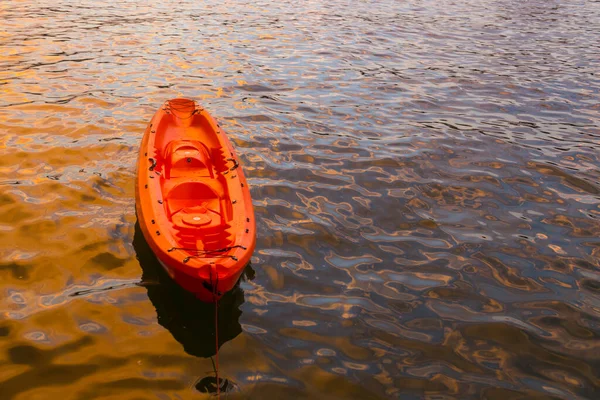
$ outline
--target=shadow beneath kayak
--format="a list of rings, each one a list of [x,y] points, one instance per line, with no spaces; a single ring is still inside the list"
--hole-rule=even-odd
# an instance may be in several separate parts
[[[192,356],[208,358],[216,354],[215,341],[215,305],[200,301],[192,294],[184,290],[169,277],[160,264],[144,238],[138,222],[136,222],[133,243],[136,254],[143,272],[142,281],[147,290],[149,299],[156,309],[159,324],[168,330],[177,341],[182,344],[185,351]],[[241,314],[240,306],[244,303],[244,293],[238,283],[235,287],[221,298],[218,305],[218,326],[219,348],[228,341],[233,339],[243,331],[239,321]],[[249,264],[244,271],[240,279],[254,279],[254,271]]]

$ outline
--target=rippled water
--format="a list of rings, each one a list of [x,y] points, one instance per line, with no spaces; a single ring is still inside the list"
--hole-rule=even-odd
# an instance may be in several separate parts
[[[220,375],[228,379],[231,398],[350,399],[597,399],[600,392],[600,9],[599,1],[517,0],[264,2],[4,0],[0,5],[0,399],[193,399],[213,374],[214,309],[177,290],[162,273],[137,230],[134,206],[135,155],[145,126],[162,101],[179,95],[196,99],[221,122],[237,148],[251,186],[258,222],[258,248],[239,288],[225,298],[219,308]]]

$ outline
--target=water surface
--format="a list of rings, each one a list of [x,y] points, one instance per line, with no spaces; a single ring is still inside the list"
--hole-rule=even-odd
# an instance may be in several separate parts
[[[242,283],[219,307],[220,375],[228,379],[231,399],[597,399],[600,392],[600,153],[600,3],[592,1],[426,1],[180,1],[4,0],[0,4],[0,397],[4,399],[196,399],[213,370],[214,309],[177,290],[161,272],[136,227],[134,204],[135,159],[145,124],[166,99],[182,96],[196,99],[218,119],[236,146],[252,191],[258,224],[258,246]]]

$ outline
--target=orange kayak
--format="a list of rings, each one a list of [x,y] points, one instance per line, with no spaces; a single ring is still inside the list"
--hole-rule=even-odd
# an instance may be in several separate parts
[[[167,272],[178,284],[204,301],[214,302],[236,285],[255,248],[256,228],[250,191],[234,150],[225,133],[209,113],[190,99],[174,99],[166,102],[162,108],[156,112],[146,130],[141,143],[137,167],[136,194],[136,211],[140,227],[147,242]]]

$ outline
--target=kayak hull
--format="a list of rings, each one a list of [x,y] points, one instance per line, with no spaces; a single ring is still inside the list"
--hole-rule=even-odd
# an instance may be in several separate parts
[[[136,190],[136,211],[140,227],[146,241],[169,276],[183,288],[193,293],[200,299],[207,302],[214,302],[236,285],[254,250],[256,230],[252,202],[248,185],[236,154],[225,133],[210,114],[190,99],[174,99],[166,102],[155,114],[147,127],[141,142],[137,165]]]

